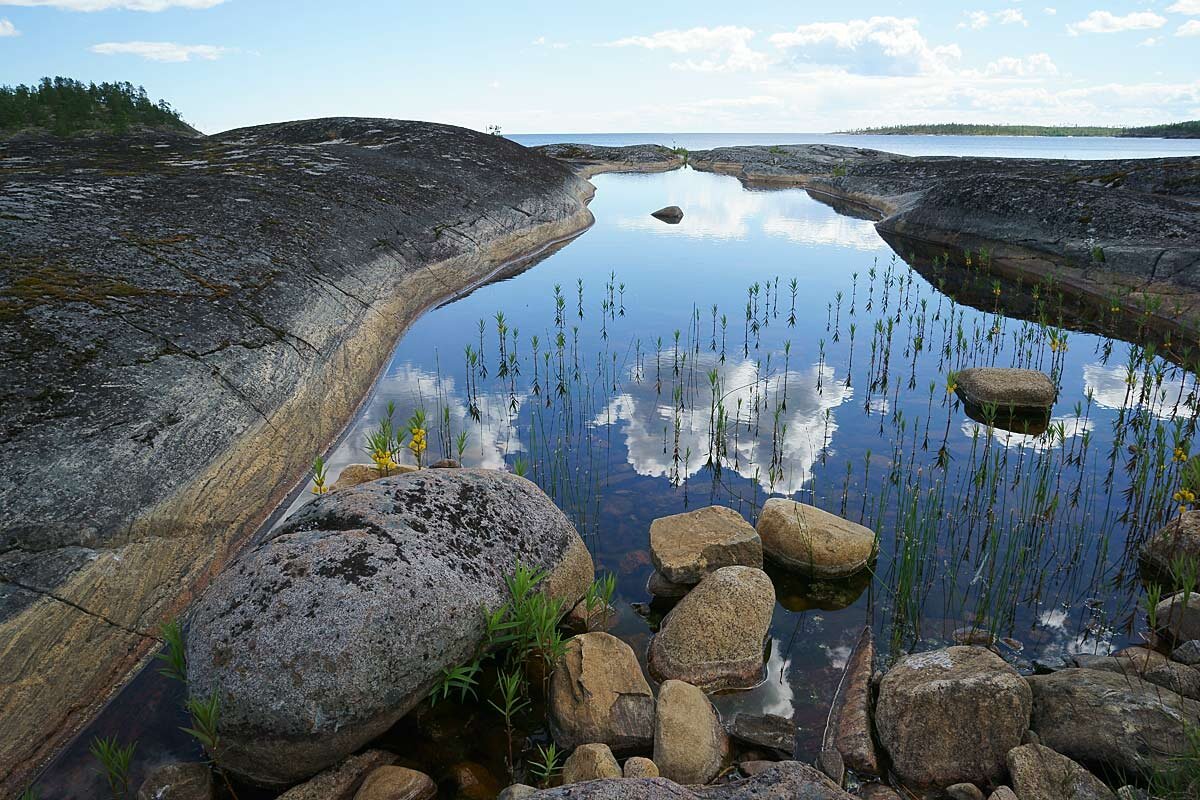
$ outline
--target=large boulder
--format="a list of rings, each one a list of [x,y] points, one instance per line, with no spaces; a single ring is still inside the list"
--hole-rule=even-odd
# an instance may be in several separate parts
[[[1200,638],[1200,591],[1177,592],[1162,600],[1156,607],[1156,623],[1158,632],[1164,634],[1174,641],[1181,642]]]
[[[656,710],[653,760],[662,776],[681,784],[706,784],[718,774],[729,749],[729,743],[717,713],[703,691],[692,685],[678,680],[667,680],[660,687]]]
[[[965,369],[955,374],[956,391],[967,403],[979,407],[993,404],[999,409],[1033,410],[1051,408],[1057,397],[1057,388],[1051,378],[1044,373],[1036,370],[1014,368],[980,367]]]
[[[995,785],[1004,777],[1006,753],[1018,745],[1030,722],[1031,691],[1019,674],[1000,657],[982,647],[956,646],[907,656],[890,669],[881,682],[875,718],[880,742],[892,759],[894,771],[909,787],[921,789],[941,788],[960,782]]]
[[[1100,765],[1132,774],[1148,772],[1185,752],[1187,744],[1181,733],[1184,724],[1200,725],[1200,703],[1130,675],[1091,669],[1064,669],[1050,674],[1029,676],[1026,680],[1032,691],[1032,714],[1029,727],[1038,735],[1041,743],[1070,758],[1088,765]]]
[[[556,665],[550,681],[549,706],[550,727],[557,744],[566,750],[590,743],[604,743],[617,752],[649,749],[653,741],[655,700],[635,654],[628,644],[606,632],[592,632],[577,636],[569,641],[564,656]]]
[[[761,537],[738,512],[723,506],[709,506],[688,512],[660,518],[653,521],[650,528],[650,553],[659,574],[674,584],[695,584],[712,572],[724,566],[741,565],[763,568]]]
[[[750,778],[703,787],[683,786],[664,778],[614,779],[593,781],[541,791],[531,796],[529,800],[749,800],[857,800],[812,767],[795,761],[780,762]]]
[[[675,679],[684,681],[707,691],[754,686],[760,679],[763,669],[764,647],[775,603],[774,588],[769,578],[762,570],[743,566],[731,566],[719,569],[703,580],[667,614],[650,645],[648,661],[651,672],[660,680]]]
[[[511,474],[484,470],[426,470],[382,479],[318,497],[248,551],[216,579],[196,608],[187,639],[188,682],[192,697],[221,696],[222,745],[217,764],[252,782],[267,785],[289,784],[339,760],[385,731],[428,694],[445,670],[474,658],[485,639],[484,614],[506,602],[505,580],[518,562],[549,572],[542,589],[571,606],[585,590],[594,574],[591,558],[572,524],[533,483]]]
[[[865,567],[875,552],[876,534],[863,526],[812,506],[783,498],[769,498],[763,506],[756,526],[765,552],[773,561],[816,577],[831,578],[851,575]]]
[[[1158,578],[1169,576],[1171,572],[1172,562],[1178,559],[1193,559],[1200,563],[1200,510],[1188,510],[1176,516],[1143,544],[1140,554],[1141,561]]]
[[[1026,744],[1009,751],[1006,758],[1012,784],[1018,797],[1022,800],[1115,800],[1115,793],[1101,781],[1077,763],[1048,747],[1037,744]]]

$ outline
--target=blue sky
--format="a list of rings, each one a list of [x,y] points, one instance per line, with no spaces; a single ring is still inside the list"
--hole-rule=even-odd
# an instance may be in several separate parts
[[[940,121],[1137,124],[1200,118],[1200,0],[1145,2],[926,2],[819,4],[790,2],[580,3],[351,2],[231,0],[0,0],[0,83],[31,82],[45,74],[90,80],[129,80],[168,100],[205,133],[277,120],[336,115],[361,115],[434,120],[478,128],[499,124],[505,132],[817,132],[879,124]]]

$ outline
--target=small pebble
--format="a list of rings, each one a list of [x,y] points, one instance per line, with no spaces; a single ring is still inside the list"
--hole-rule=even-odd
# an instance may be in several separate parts
[[[984,800],[984,796],[981,790],[973,784],[969,783],[959,783],[948,787],[945,791],[946,796],[951,800]]]

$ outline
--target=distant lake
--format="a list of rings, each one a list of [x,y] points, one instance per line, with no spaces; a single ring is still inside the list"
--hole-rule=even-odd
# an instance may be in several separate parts
[[[1200,155],[1200,140],[1096,137],[949,136],[875,135],[848,135],[805,133],[608,133],[604,134],[515,134],[507,137],[525,146],[565,142],[615,146],[651,143],[696,150],[745,145],[830,144],[866,148],[907,155],[988,156],[996,157],[1084,159],[1139,158]]]

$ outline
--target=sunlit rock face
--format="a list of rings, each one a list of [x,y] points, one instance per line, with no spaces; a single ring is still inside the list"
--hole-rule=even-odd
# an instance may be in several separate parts
[[[722,364],[716,358],[702,356],[696,368],[705,371],[715,369],[725,390],[722,402],[730,419],[721,466],[758,483],[767,491],[789,494],[799,491],[812,478],[812,469],[823,449],[830,446],[837,424],[832,411],[853,397],[853,389],[836,379],[833,367],[815,365],[800,371],[781,372],[764,381],[752,360],[728,360]],[[711,440],[711,403],[700,400],[697,405],[678,409],[665,385],[660,395],[653,379],[627,385],[594,420],[595,425],[618,424],[622,428],[629,462],[638,474],[680,480],[694,476],[708,463]],[[775,427],[774,415],[777,404],[785,404],[779,415],[779,429]],[[740,415],[741,423],[734,432],[733,418]]]

